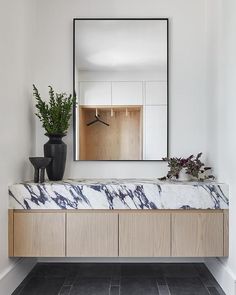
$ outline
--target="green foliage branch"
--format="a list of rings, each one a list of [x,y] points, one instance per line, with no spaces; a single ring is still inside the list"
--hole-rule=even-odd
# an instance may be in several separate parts
[[[36,115],[42,123],[42,127],[46,130],[46,134],[55,134],[66,135],[70,125],[69,123],[72,115],[72,110],[73,106],[76,102],[76,98],[71,95],[67,95],[66,93],[55,93],[52,86],[48,86],[49,88],[49,102],[44,101],[41,97],[39,91],[33,83],[33,95],[36,100],[36,107],[37,111]]]

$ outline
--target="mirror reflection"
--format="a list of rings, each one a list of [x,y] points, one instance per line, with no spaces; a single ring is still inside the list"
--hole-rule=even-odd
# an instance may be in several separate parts
[[[168,100],[167,95],[168,79],[168,56],[167,51],[168,23],[167,19],[75,19],[74,42],[74,82],[75,92],[78,98],[78,104],[76,108],[75,131],[75,160],[160,160],[167,155],[167,126]]]

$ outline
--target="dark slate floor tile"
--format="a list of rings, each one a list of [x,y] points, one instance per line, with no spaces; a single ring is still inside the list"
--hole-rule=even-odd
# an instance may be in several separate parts
[[[105,278],[111,277],[113,276],[114,266],[113,264],[109,263],[92,263],[94,264],[89,263],[87,264],[81,264],[80,267],[79,274],[78,272],[78,277],[96,277],[94,278],[101,277],[107,277]]]
[[[122,264],[121,272],[121,276],[124,277],[156,277],[161,275],[161,274],[157,272],[157,271],[153,266],[152,264],[148,264],[144,263],[143,264],[135,263],[129,263],[125,264]]]
[[[120,295],[120,287],[118,286],[111,286],[109,295]]]
[[[164,295],[225,295],[225,294],[207,268],[203,263],[189,264],[184,263],[173,264],[155,263],[151,264],[145,263],[131,264],[91,263],[87,264],[83,263],[66,264],[60,263],[39,263],[15,291],[13,295],[81,295],[118,295],[151,295],[155,294]]]
[[[205,282],[209,281],[209,283],[213,283],[213,287],[215,282],[216,283],[217,283],[213,276],[209,271],[205,265],[203,264],[196,264],[195,267],[196,271],[197,270],[199,277],[201,277]]]
[[[168,279],[167,277],[167,282],[171,295],[209,295],[209,293],[202,283],[200,279],[201,278],[196,277],[178,278],[169,277]]]
[[[121,272],[122,264],[118,263],[117,264],[113,264],[112,277],[112,278],[117,279],[119,279],[121,276]]]
[[[216,288],[214,287],[208,287],[208,290],[211,295],[220,295],[220,294]]]
[[[32,277],[23,289],[19,294],[22,295],[58,295],[59,292],[63,284],[64,280],[64,278],[52,277],[48,278],[36,277]]]
[[[195,266],[198,271],[199,275],[200,278],[202,282],[207,289],[214,290],[215,288],[218,293],[215,294],[225,295],[225,294],[214,277],[210,272],[206,266],[202,263],[203,264],[196,264]],[[212,289],[211,288],[212,286]]]
[[[111,279],[109,278],[98,278],[80,277],[76,282],[71,288],[70,295],[109,295],[110,287],[110,283]]]
[[[34,268],[32,272],[33,276],[44,277],[66,277],[76,266],[76,265],[67,263],[46,263],[48,264],[41,263]],[[77,268],[79,269],[79,267],[77,263]]]
[[[71,286],[63,286],[60,291],[58,295],[69,295],[70,294]]]
[[[162,278],[164,274],[163,269],[163,263],[154,263],[156,264],[151,264],[150,266],[153,272],[155,277]]]
[[[155,295],[159,294],[158,291],[156,281],[154,278],[150,278],[142,277],[144,278],[138,277],[126,277],[128,278],[123,278],[121,279],[120,292],[121,295]]]
[[[185,277],[183,278],[190,277],[196,277],[198,276],[198,272],[192,263],[168,263],[162,265],[163,271],[165,277]]]
[[[20,294],[20,293],[27,284],[31,278],[32,276],[31,272],[21,283],[17,288],[12,294],[12,295],[16,295]]]

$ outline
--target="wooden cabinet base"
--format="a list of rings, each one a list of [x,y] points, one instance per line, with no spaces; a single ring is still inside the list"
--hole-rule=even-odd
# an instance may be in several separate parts
[[[94,213],[67,213],[67,257],[114,257],[118,256],[118,214]]]
[[[182,214],[176,213],[172,215],[172,256],[177,257],[207,257],[211,256],[216,257],[223,256],[224,249],[223,248],[223,213],[197,213],[193,214],[189,213]]]
[[[14,248],[14,256],[19,257],[65,257],[65,213],[14,213],[14,238],[13,236],[14,243],[13,250]]]
[[[9,256],[22,257],[210,257],[214,256],[219,257],[228,255],[228,210],[123,210],[83,210],[79,211],[57,210],[9,210]]]
[[[168,213],[151,214],[145,213],[141,214],[129,213],[120,213],[119,216],[119,256],[124,257],[169,257],[171,253],[170,252],[170,214]]]

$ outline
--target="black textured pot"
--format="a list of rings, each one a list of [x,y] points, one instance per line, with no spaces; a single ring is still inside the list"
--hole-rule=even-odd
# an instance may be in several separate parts
[[[66,135],[62,134],[46,134],[49,138],[48,142],[44,144],[44,156],[47,157],[52,158],[52,160],[48,166],[46,168],[47,173],[49,180],[54,181],[62,180],[64,175],[66,160],[67,149],[67,145],[62,141],[62,137]]]

